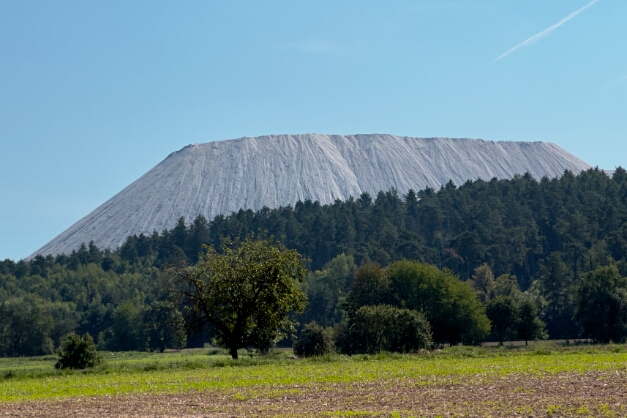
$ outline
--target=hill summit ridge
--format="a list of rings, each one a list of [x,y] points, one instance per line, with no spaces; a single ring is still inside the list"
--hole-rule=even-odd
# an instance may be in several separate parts
[[[189,145],[171,154],[160,163],[30,256],[67,253],[92,240],[100,248],[118,248],[129,235],[171,229],[182,216],[188,223],[201,214],[209,220],[220,214],[226,215],[240,209],[258,210],[264,207],[274,208],[309,199],[323,204],[358,196],[364,192],[374,195],[379,191],[395,187],[400,193],[429,187],[437,188],[451,180],[459,186],[468,180],[499,178],[504,179],[528,172],[536,178],[560,176],[567,169],[576,173],[591,168],[588,164],[552,143],[495,141],[463,138],[416,138],[381,134],[347,135],[302,134],[251,137]]]

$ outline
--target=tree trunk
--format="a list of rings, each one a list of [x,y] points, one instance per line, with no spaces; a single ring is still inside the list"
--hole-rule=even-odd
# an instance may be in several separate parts
[[[237,360],[238,358],[238,352],[237,348],[233,348],[233,347],[229,349],[233,360]]]

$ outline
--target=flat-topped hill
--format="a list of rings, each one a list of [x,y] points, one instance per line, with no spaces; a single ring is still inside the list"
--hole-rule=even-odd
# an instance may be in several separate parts
[[[588,164],[552,143],[534,142],[498,142],[470,139],[438,138],[415,138],[376,134],[350,136],[306,134],[302,135],[279,135],[245,138],[191,145],[171,154],[163,161],[33,254],[41,255],[67,253],[92,240],[101,248],[117,248],[130,235],[171,229],[181,216],[189,222],[201,214],[209,220],[219,214],[227,214],[242,208],[257,210],[265,206],[272,208],[291,204],[308,199],[324,204],[366,192],[372,194],[395,187],[402,194],[410,189],[419,190],[428,186],[438,188],[450,180],[459,185],[470,179],[508,178],[528,172],[537,178],[560,176],[567,168],[575,173],[590,168]]]

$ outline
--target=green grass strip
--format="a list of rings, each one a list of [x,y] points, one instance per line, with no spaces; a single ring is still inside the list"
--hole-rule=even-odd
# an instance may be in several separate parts
[[[591,371],[627,370],[627,352],[603,352],[571,352],[542,355],[532,352],[508,355],[468,357],[460,354],[435,356],[403,355],[359,356],[350,357],[334,356],[327,359],[298,360],[278,359],[259,363],[251,362],[246,368],[246,360],[241,360],[237,367],[230,367],[233,363],[225,360],[214,363],[212,367],[203,364],[167,369],[159,368],[157,363],[154,369],[113,368],[94,373],[76,373],[0,379],[0,402],[9,402],[70,397],[116,395],[146,393],[170,393],[212,390],[242,390],[265,387],[269,390],[283,386],[327,386],[335,384],[362,384],[371,382],[408,379],[420,384],[438,383],[443,378],[459,381],[482,381],[514,374],[525,375],[543,375],[561,373],[583,373]]]

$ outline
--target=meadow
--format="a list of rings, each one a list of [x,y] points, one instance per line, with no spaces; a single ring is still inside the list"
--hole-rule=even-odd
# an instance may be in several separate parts
[[[156,416],[165,415],[190,416],[499,416],[627,416],[627,347],[620,345],[575,345],[536,343],[526,347],[454,347],[408,355],[390,354],[348,356],[332,355],[320,358],[296,359],[289,350],[276,350],[265,356],[242,352],[241,359],[233,362],[222,349],[200,349],[153,353],[126,352],[118,353],[104,352],[105,361],[100,367],[86,371],[59,371],[54,369],[55,356],[12,359],[0,359],[0,415],[17,416]]]

